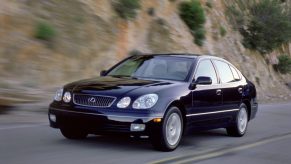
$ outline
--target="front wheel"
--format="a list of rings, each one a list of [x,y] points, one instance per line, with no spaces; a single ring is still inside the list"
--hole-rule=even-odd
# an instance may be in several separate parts
[[[170,107],[170,108],[165,115],[164,119],[163,120],[162,127],[160,127],[159,131],[154,134],[151,135],[152,146],[153,145],[155,149],[163,151],[171,151],[175,150],[178,146],[180,142],[182,136],[183,130],[183,120],[181,112],[177,107]]]
[[[235,125],[232,126],[227,128],[226,129],[229,136],[240,137],[242,137],[246,132],[248,124],[248,115],[247,108],[245,104],[241,104],[239,111],[237,115]]]

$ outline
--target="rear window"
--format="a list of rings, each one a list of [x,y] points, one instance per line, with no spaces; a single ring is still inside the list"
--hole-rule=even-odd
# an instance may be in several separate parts
[[[241,79],[240,78],[240,77],[237,71],[234,67],[230,66],[230,68],[233,74],[234,78],[236,81]]]

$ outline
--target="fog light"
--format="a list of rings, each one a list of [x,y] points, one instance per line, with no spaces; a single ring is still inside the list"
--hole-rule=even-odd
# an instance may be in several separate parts
[[[52,114],[49,114],[49,118],[52,122],[56,122],[56,115]]]
[[[144,131],[145,129],[145,124],[131,124],[130,131]]]

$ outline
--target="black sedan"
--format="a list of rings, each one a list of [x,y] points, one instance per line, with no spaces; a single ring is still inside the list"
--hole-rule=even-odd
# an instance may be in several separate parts
[[[218,128],[226,128],[227,133],[231,136],[241,137],[246,133],[248,122],[255,117],[258,108],[258,104],[256,100],[256,90],[254,84],[247,80],[237,68],[227,61],[218,57],[188,54],[157,54],[153,55],[139,55],[130,57],[122,61],[107,71],[102,71],[100,77],[78,81],[66,85],[58,90],[53,101],[49,107],[49,116],[50,126],[54,128],[59,128],[64,136],[69,139],[80,139],[84,138],[89,134],[124,134],[134,136],[149,136],[154,148],[164,151],[172,151],[179,145],[182,135],[188,132]]]

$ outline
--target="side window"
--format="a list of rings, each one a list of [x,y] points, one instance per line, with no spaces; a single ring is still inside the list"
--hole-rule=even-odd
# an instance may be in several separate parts
[[[230,66],[232,72],[235,80],[240,80],[240,77],[237,71],[234,67]]]
[[[196,79],[200,76],[206,76],[211,78],[212,80],[212,84],[217,84],[218,82],[215,70],[211,61],[209,60],[202,60],[199,64],[197,68],[197,70],[195,75],[195,79]]]
[[[224,62],[216,60],[214,60],[214,62],[217,68],[220,78],[222,83],[227,83],[235,81],[233,74],[228,64]]]

